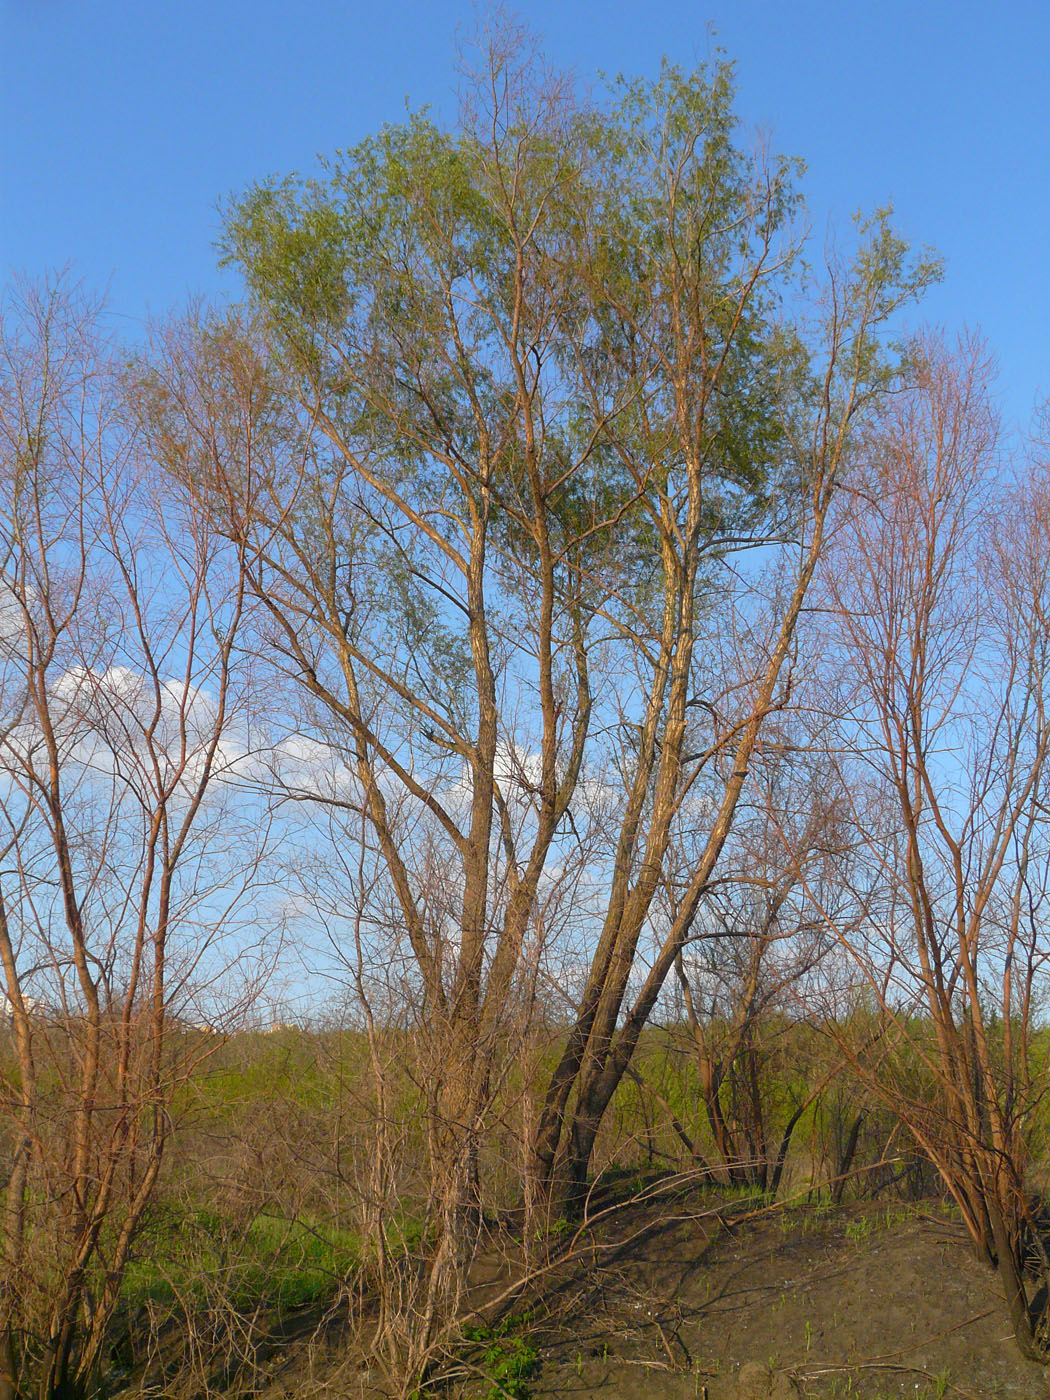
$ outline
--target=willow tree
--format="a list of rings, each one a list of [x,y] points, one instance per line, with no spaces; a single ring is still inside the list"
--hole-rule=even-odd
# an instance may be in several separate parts
[[[656,82],[620,83],[602,103],[583,102],[519,34],[490,43],[451,129],[421,114],[334,158],[322,179],[263,183],[230,205],[225,236],[262,326],[257,371],[289,415],[254,474],[217,452],[208,491],[233,528],[252,540],[252,585],[270,613],[269,649],[306,698],[299,724],[343,753],[353,780],[316,796],[355,812],[375,871],[364,917],[403,936],[434,1066],[427,1085],[432,1171],[443,1197],[428,1287],[439,1292],[462,1275],[480,1194],[479,1159],[510,1014],[555,959],[542,909],[552,883],[575,876],[577,921],[588,961],[532,1131],[529,1199],[580,1197],[599,1125],[679,952],[703,930],[702,908],[767,716],[784,701],[796,621],[823,547],[823,525],[858,417],[893,374],[876,341],[885,319],[930,278],[878,218],[863,229],[856,265],[829,271],[823,300],[804,302],[796,164],[744,146],[738,132],[727,65],[687,73],[667,65]],[[671,846],[690,855],[669,922],[656,911]],[[777,587],[758,605],[758,565],[774,562]]]

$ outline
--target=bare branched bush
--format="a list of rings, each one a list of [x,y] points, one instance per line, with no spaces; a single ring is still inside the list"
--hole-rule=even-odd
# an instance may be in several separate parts
[[[193,1025],[215,1012],[207,989],[228,965],[243,930],[235,918],[238,902],[256,880],[266,821],[237,809],[228,784],[246,717],[236,646],[247,597],[238,558],[189,496],[162,474],[129,423],[123,389],[92,310],[62,286],[18,290],[5,301],[0,329],[0,711],[0,958],[4,1017],[0,1111],[8,1153],[0,1241],[0,1396],[64,1400],[95,1393],[106,1356],[107,1334],[181,1108],[180,1092],[213,1043]]]
[[[849,950],[865,990],[871,1034],[862,1042],[840,1038],[856,1072],[910,1130],[950,1192],[979,1251],[1000,1274],[1018,1343],[1032,1359],[1047,1360],[1046,1327],[1026,1289],[1022,1261],[1032,1194],[1031,1122],[1044,1090],[1032,1055],[1046,972],[1043,936],[1050,854],[1044,833],[1050,735],[1047,721],[1049,536],[1045,470],[1037,464],[1012,486],[1002,480],[1002,440],[990,393],[990,366],[984,347],[970,340],[952,348],[929,338],[915,347],[915,383],[892,404],[866,448],[867,475],[857,481],[863,500],[838,534],[825,618],[832,654],[821,698],[843,794],[849,794],[869,894],[865,924],[848,933],[830,916],[827,924]]]

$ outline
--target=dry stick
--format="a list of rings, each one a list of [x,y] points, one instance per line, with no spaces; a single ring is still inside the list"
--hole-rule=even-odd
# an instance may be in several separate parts
[[[630,1206],[658,1198],[689,1183],[704,1180],[708,1174],[702,1170],[678,1173],[646,1188],[629,1199],[603,1208],[593,1214],[586,1214],[562,1250],[546,1262],[527,1270],[493,1298],[456,1319],[455,1331],[475,1320],[483,1323],[489,1318],[498,1315],[501,1308],[531,1285],[581,1254],[580,1246],[585,1233],[601,1221]],[[732,1226],[781,1210],[808,1193],[801,1191],[784,1201],[769,1203],[733,1216]],[[603,1244],[591,1238],[589,1247],[594,1257],[603,1252],[619,1251],[652,1228],[649,1223],[630,1234],[626,1240],[620,1239],[610,1244]],[[713,1207],[688,1216],[692,1220],[714,1218],[726,1229],[730,1226],[720,1208]],[[679,1369],[672,1355],[672,1366],[657,1362],[639,1363],[657,1369]],[[848,1176],[863,1174],[885,1163],[880,1161],[866,1167],[854,1169]],[[451,1327],[435,1345],[447,1345],[451,1338]]]
[[[901,1373],[921,1375],[927,1379],[938,1379],[922,1368],[894,1364],[856,1363],[850,1366],[830,1366],[822,1368],[807,1369],[803,1374],[807,1377],[844,1372],[860,1369],[869,1370],[883,1370]],[[979,1396],[948,1380],[949,1388],[970,1400],[983,1400]],[[1006,1340],[1014,1340],[1012,1336]]]
[[[707,1174],[700,1170],[675,1174],[642,1190],[625,1202],[618,1202],[585,1216],[561,1250],[546,1262],[527,1270],[487,1303],[467,1313],[460,1321],[468,1323],[476,1319],[484,1323],[486,1315],[498,1315],[499,1309],[510,1300],[520,1295],[525,1288],[559,1267],[571,1261],[586,1232],[601,1221],[630,1206],[657,1198],[692,1181],[702,1181]],[[620,1239],[610,1244],[602,1244],[592,1239],[589,1244],[592,1253],[619,1251],[653,1227],[648,1223],[631,1234],[626,1240]],[[717,1207],[691,1215],[689,1219],[721,1218]]]
[[[889,1358],[902,1356],[908,1352],[924,1347],[995,1313],[998,1309],[990,1308],[920,1341],[909,1347],[877,1355],[868,1361],[860,1361],[847,1365],[834,1365],[816,1368],[805,1368],[804,1373],[806,1377],[864,1369],[886,1369],[926,1375],[930,1374],[925,1369],[891,1364]],[[964,1395],[971,1394],[954,1384],[952,1388]]]
[[[679,1370],[678,1363],[663,1327],[658,1318],[654,1316],[653,1323],[659,1334],[661,1342],[672,1366],[672,1369]]]
[[[703,1181],[707,1175],[702,1170],[676,1174],[646,1188],[625,1202],[616,1203],[584,1217],[563,1249],[553,1258],[528,1270],[485,1304],[473,1309],[459,1320],[460,1324],[486,1320],[486,1316],[497,1316],[501,1307],[520,1294],[530,1285],[572,1260],[585,1232],[606,1218],[633,1205],[658,1198],[693,1181]],[[733,1226],[786,1208],[806,1195],[808,1191],[800,1191],[794,1196],[733,1215],[731,1222]],[[645,1224],[626,1238],[607,1245],[591,1239],[590,1244],[592,1254],[621,1250],[651,1229],[651,1224]],[[713,1207],[681,1217],[665,1216],[665,1224],[680,1218],[692,1220],[717,1219],[724,1229],[730,1227],[721,1207]],[[848,1176],[860,1175],[887,1163],[881,1160],[866,1167],[854,1169]]]

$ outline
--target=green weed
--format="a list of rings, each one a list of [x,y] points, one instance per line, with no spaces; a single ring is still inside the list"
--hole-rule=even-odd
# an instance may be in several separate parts
[[[856,1243],[860,1243],[866,1240],[872,1235],[874,1227],[871,1218],[866,1215],[856,1220],[848,1222],[845,1229],[846,1238]]]
[[[492,1384],[483,1400],[527,1400],[531,1392],[529,1383],[539,1366],[539,1351],[516,1331],[529,1321],[528,1313],[506,1316],[495,1327],[469,1327],[464,1330],[465,1340],[483,1345],[479,1366]],[[578,1366],[582,1367],[582,1358],[578,1356]]]
[[[564,1216],[559,1216],[547,1226],[536,1229],[532,1238],[538,1243],[547,1238],[560,1238],[574,1230],[573,1223]]]
[[[914,1400],[944,1400],[951,1383],[950,1378],[950,1368],[946,1367],[934,1376],[931,1383],[916,1387],[913,1393]],[[834,1383],[831,1393],[832,1400],[852,1400],[859,1395],[854,1376],[849,1375]],[[871,1400],[895,1400],[891,1395],[875,1395]]]

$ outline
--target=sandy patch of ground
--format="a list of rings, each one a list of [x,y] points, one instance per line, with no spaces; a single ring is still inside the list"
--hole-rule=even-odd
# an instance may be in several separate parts
[[[848,1206],[835,1210],[807,1207],[757,1213],[743,1202],[713,1211],[709,1200],[633,1208],[598,1232],[590,1259],[563,1278],[546,1303],[550,1313],[530,1331],[542,1364],[530,1388],[536,1400],[703,1400],[736,1400],[739,1368],[756,1362],[781,1380],[774,1393],[824,1397],[967,1397],[1040,1400],[1050,1397],[1050,1371],[1023,1360],[1012,1338],[995,1276],[976,1260],[962,1230],[937,1207]]]

